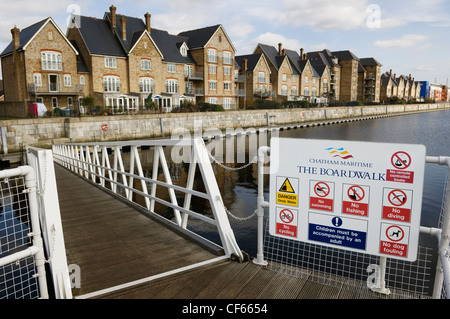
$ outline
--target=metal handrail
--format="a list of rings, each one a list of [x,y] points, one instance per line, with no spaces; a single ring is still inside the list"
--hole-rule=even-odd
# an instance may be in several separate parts
[[[237,243],[230,225],[222,199],[214,174],[205,144],[201,138],[195,139],[165,140],[90,143],[74,143],[53,145],[54,161],[77,174],[92,179],[95,183],[97,176],[100,180],[100,186],[107,188],[105,182],[109,182],[111,190],[117,194],[117,185],[125,190],[125,197],[132,202],[132,193],[138,194],[144,197],[148,212],[155,214],[153,205],[157,202],[173,209],[175,213],[176,225],[181,228],[186,229],[188,220],[187,216],[191,216],[216,226],[226,255],[230,256],[233,254],[242,260],[244,256]],[[189,147],[191,154],[190,165],[186,187],[179,186],[172,183],[162,147],[164,146]],[[137,150],[138,146],[155,147],[152,178],[145,177]],[[208,217],[193,211],[189,208],[192,196],[203,198],[210,203],[214,218]],[[204,193],[193,189],[195,171],[197,166],[201,171],[206,192]],[[120,150],[124,146],[131,146],[130,165],[130,172],[125,171]],[[156,196],[156,186],[161,186],[169,189],[170,202]],[[186,194],[183,205],[179,204],[174,191],[179,191]],[[166,181],[157,181],[158,166],[161,165]],[[114,168],[110,165],[108,151],[110,147],[114,152]],[[142,189],[138,190],[131,185],[135,178],[141,182]],[[149,194],[146,183],[151,184],[151,190]],[[83,151],[87,151],[84,159]],[[136,167],[137,173],[133,172]],[[121,177],[123,182],[118,181]]]

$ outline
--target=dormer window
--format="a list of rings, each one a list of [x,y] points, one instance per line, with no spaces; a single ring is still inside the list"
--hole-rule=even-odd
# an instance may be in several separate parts
[[[187,57],[188,52],[188,48],[186,44],[187,43],[183,43],[180,48],[180,53],[183,57]]]

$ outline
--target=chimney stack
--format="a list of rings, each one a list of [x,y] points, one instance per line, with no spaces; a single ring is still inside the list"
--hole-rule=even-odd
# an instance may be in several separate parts
[[[279,43],[278,46],[278,54],[281,55],[282,55],[282,43]]]
[[[390,77],[391,79],[392,77],[392,70],[391,68],[389,73]]]
[[[19,48],[20,46],[20,28],[19,30],[16,26],[11,30],[13,45],[13,49],[15,50]]]
[[[286,49],[282,49],[282,54],[280,55],[286,56]]]
[[[304,49],[302,47],[300,50],[300,59],[303,60]]]
[[[247,70],[247,59],[245,58],[243,58],[242,63],[242,75],[243,73],[244,75]]]
[[[150,25],[151,19],[151,14],[148,13],[148,11],[145,15],[146,27],[147,32],[151,32],[151,23]]]
[[[111,28],[114,32],[114,29],[116,25],[116,8],[113,4],[110,8],[111,18]]]
[[[122,39],[125,40],[126,40],[127,36],[126,38],[126,20],[125,16],[121,16],[121,23],[122,35]]]

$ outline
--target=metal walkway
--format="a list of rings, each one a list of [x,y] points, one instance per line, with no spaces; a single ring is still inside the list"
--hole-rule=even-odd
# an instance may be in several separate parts
[[[187,239],[139,212],[125,203],[120,201],[94,185],[73,174],[60,166],[55,165],[60,206],[68,263],[76,265],[80,268],[81,281],[79,289],[73,289],[73,296],[76,297],[130,282],[157,275],[216,258],[221,252],[210,251]]]

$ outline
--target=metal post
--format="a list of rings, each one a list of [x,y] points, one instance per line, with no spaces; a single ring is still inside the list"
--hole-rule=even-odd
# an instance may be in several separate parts
[[[264,153],[267,153],[271,148],[264,146],[259,148],[258,153],[258,186],[257,209],[258,226],[257,248],[257,258],[253,259],[253,263],[263,266],[267,266],[268,262],[264,260],[263,245],[263,228],[264,208],[268,207],[269,203],[264,201]]]

